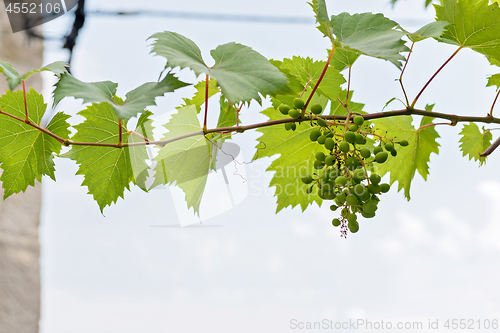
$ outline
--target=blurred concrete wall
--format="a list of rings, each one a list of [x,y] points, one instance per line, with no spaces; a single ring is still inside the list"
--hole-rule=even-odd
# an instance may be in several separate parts
[[[40,318],[40,269],[39,262],[40,248],[38,238],[38,230],[41,201],[41,187],[39,183],[35,188],[29,187],[26,193],[11,196],[5,201],[0,201],[0,333],[34,333],[39,331],[38,323]],[[43,59],[43,42],[38,39],[28,39],[25,32],[12,33],[6,13],[3,1],[0,1],[0,61],[9,61],[21,73],[41,67]],[[41,92],[42,82],[40,75],[35,75],[25,83]],[[0,80],[0,93],[4,92],[7,86],[2,74]],[[3,198],[3,189],[0,194]]]

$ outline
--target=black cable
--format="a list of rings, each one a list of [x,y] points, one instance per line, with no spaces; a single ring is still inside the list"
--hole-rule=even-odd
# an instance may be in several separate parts
[[[68,64],[71,64],[72,57],[74,48],[76,44],[76,40],[78,36],[80,29],[84,26],[86,14],[85,11],[85,0],[78,0],[77,6],[75,12],[75,17],[73,25],[72,30],[69,35],[65,36],[65,42],[62,48],[68,49],[70,52]]]

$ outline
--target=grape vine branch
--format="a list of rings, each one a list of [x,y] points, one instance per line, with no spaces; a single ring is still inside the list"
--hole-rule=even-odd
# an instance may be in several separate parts
[[[462,49],[469,48],[485,56],[493,66],[500,66],[500,43],[496,37],[500,32],[500,9],[496,1],[480,0],[442,0],[435,6],[436,20],[411,33],[381,14],[368,13],[328,15],[325,0],[313,0],[311,4],[320,30],[332,43],[326,62],[298,56],[281,60],[269,60],[249,47],[236,43],[222,44],[210,52],[216,65],[207,67],[198,46],[191,40],[174,32],[161,32],[153,35],[152,53],[167,60],[157,82],[148,82],[127,93],[125,99],[116,96],[117,84],[109,81],[85,83],[70,75],[64,63],[58,62],[21,75],[8,63],[0,61],[0,72],[5,75],[11,90],[21,84],[21,92],[6,91],[0,98],[0,164],[4,198],[22,191],[46,174],[55,180],[54,157],[70,158],[80,165],[78,174],[84,174],[84,182],[102,210],[118,200],[131,183],[147,191],[159,185],[176,183],[185,193],[187,205],[198,212],[209,172],[213,170],[220,145],[234,134],[256,129],[260,134],[256,159],[279,154],[267,170],[275,172],[270,185],[276,187],[277,210],[298,205],[304,210],[313,203],[329,202],[331,210],[341,212],[331,223],[340,227],[341,237],[359,230],[358,217],[374,218],[380,198],[395,182],[409,200],[411,182],[417,172],[426,180],[430,155],[439,153],[437,126],[464,123],[459,140],[463,155],[484,165],[486,159],[500,144],[500,137],[492,144],[491,128],[479,128],[477,124],[500,124],[500,119],[492,115],[500,90],[500,73],[489,76],[487,86],[496,86],[497,90],[491,108],[482,116],[435,112],[433,104],[421,109],[415,107],[432,82]],[[401,70],[398,79],[405,103],[404,109],[367,113],[363,104],[354,102],[351,78],[352,68],[361,55],[389,61]],[[429,38],[457,46],[453,54],[434,72],[411,102],[402,79],[411,57],[415,58],[418,42]],[[40,125],[47,106],[36,91],[26,89],[25,79],[39,71],[52,71],[58,78],[54,92],[54,107],[67,96],[82,99],[88,106],[80,112],[86,121],[72,127],[76,132],[71,135],[68,115],[58,112],[45,128]],[[168,131],[162,139],[154,138],[152,114],[146,107],[154,105],[156,98],[190,85],[179,80],[171,71],[186,68],[205,79],[195,84],[196,94],[185,100],[165,126]],[[253,124],[241,124],[240,115],[253,100],[262,105],[262,97],[269,97],[273,106],[260,112],[270,120]],[[220,111],[216,127],[208,129],[209,99],[219,95]],[[146,162],[150,158],[146,150],[148,145],[160,147],[152,165]],[[128,119],[138,117],[136,128],[128,129]],[[421,117],[420,126],[413,126],[414,116]],[[380,182],[385,174],[391,175],[388,183]],[[63,145],[71,149],[61,155]],[[437,118],[450,122],[433,122]],[[153,177],[153,184],[148,184],[147,179]]]

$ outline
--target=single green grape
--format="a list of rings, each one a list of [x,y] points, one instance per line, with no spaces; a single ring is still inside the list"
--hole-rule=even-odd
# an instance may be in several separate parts
[[[390,189],[390,184],[384,183],[382,184],[380,184],[382,194],[383,193],[387,193]]]
[[[342,176],[340,176],[335,179],[335,184],[342,186],[346,185],[347,181],[346,177]]]
[[[345,166],[350,170],[354,170],[358,167],[359,163],[358,159],[356,157],[352,156],[350,157],[348,157],[345,162]]]
[[[325,166],[324,162],[316,160],[314,163],[314,168],[316,169],[320,169],[324,167]]]
[[[349,143],[355,143],[356,139],[356,137],[355,133],[351,132],[345,132],[344,135],[344,140]]]
[[[364,118],[361,116],[355,116],[353,120],[354,124],[356,124],[358,126],[362,126],[364,122]]]
[[[290,111],[289,109],[288,115],[293,118],[299,118],[301,114],[301,112],[300,111],[295,109],[291,109]]]
[[[330,210],[335,211],[338,209],[338,206],[333,204],[330,206]]]
[[[356,214],[351,214],[353,213],[349,214],[348,214],[346,218],[349,223],[353,223],[357,221],[357,217]]]
[[[314,141],[318,141],[317,140],[321,135],[322,134],[320,130],[316,128],[312,130],[310,134],[310,140],[314,142]]]
[[[366,190],[366,189],[365,185],[361,184],[358,184],[353,187],[353,193],[360,198],[365,194]]]
[[[396,150],[392,150],[391,153],[391,154],[393,157],[397,156],[397,151]]]
[[[316,115],[318,115],[322,113],[323,109],[322,105],[316,104],[311,107],[311,112]]]
[[[365,137],[361,134],[359,133],[355,133],[355,142],[356,144],[360,144],[361,145],[366,143],[366,141]]]
[[[344,141],[342,141],[339,145],[340,150],[344,153],[348,153],[350,150],[350,146],[348,142]]]
[[[332,225],[336,227],[338,227],[341,223],[339,219],[338,218],[334,218],[332,221]]]
[[[358,204],[358,197],[356,195],[352,194],[351,194],[347,196],[346,199],[347,204],[351,205],[352,206]]]
[[[403,140],[399,142],[400,145],[404,147],[408,146],[409,144],[407,140]]]
[[[293,103],[295,108],[301,110],[304,108],[305,102],[303,100],[299,98],[295,98]]]
[[[385,144],[385,149],[388,151],[393,151],[394,149],[394,145],[390,142],[389,142]]]
[[[279,107],[279,111],[284,115],[288,115],[289,110],[291,109],[288,105],[282,104]]]
[[[335,163],[336,159],[335,156],[331,155],[328,155],[325,159],[325,163],[327,166],[331,166]]]
[[[383,163],[387,160],[388,156],[387,152],[380,152],[375,155],[375,160],[379,163]]]
[[[370,150],[366,148],[362,148],[360,151],[360,155],[364,158],[368,158],[372,155],[371,154]]]
[[[327,122],[323,119],[319,118],[321,119],[317,119],[317,124],[322,127],[326,127],[327,126]]]
[[[322,161],[326,161],[325,160],[326,155],[322,152],[317,152],[315,155],[316,160],[324,162]]]
[[[363,213],[364,212],[365,212],[369,214],[373,214],[377,210],[377,206],[376,203],[370,200],[370,201],[365,202],[362,206]]]
[[[288,130],[290,130],[295,131],[296,127],[296,124],[294,123],[286,123],[285,125],[285,129]]]
[[[380,152],[383,152],[383,148],[379,146],[378,146],[374,148],[373,153],[375,155]]]
[[[307,174],[301,177],[302,182],[306,184],[308,184],[312,183],[313,179],[313,177],[311,175]]]
[[[323,145],[326,141],[327,137],[324,135],[320,135],[322,136],[318,137],[317,141],[318,143]]]
[[[335,146],[335,141],[331,138],[327,138],[325,141],[325,148],[327,148],[329,150],[333,150]]]
[[[348,207],[344,207],[341,211],[341,216],[346,217],[350,212]]]
[[[348,129],[350,130],[348,131],[355,132],[357,131],[359,127],[355,124],[351,124]]]
[[[381,192],[381,188],[380,185],[376,184],[369,184],[367,187],[368,191],[373,194],[377,194]]]
[[[355,221],[351,223],[351,222],[348,223],[348,227],[351,233],[355,233],[358,232],[359,229],[359,225],[357,221]]]
[[[310,187],[306,190],[307,195],[308,194],[311,194],[313,190],[313,186],[312,186]]]
[[[370,182],[374,184],[378,184],[381,180],[381,176],[375,173],[372,173],[370,176]]]
[[[371,218],[375,217],[375,213],[368,213],[364,211],[363,212],[362,210],[361,215],[366,218]]]
[[[364,169],[361,168],[359,169],[354,170],[353,175],[353,180],[358,184],[365,179],[366,179],[366,174]]]
[[[341,193],[337,195],[335,200],[337,204],[338,205],[340,206],[344,204],[346,200],[346,195],[345,193]]]

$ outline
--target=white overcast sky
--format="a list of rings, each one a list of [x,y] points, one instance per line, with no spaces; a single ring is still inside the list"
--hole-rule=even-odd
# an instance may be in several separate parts
[[[458,147],[458,136],[461,126],[439,129],[442,154],[431,156],[431,173],[426,183],[418,174],[412,185],[412,200],[408,203],[395,187],[382,198],[376,218],[361,221],[359,232],[345,240],[339,237],[339,230],[330,225],[334,214],[326,207],[313,207],[302,213],[297,209],[286,209],[275,215],[275,197],[267,185],[272,175],[264,172],[273,159],[266,158],[244,167],[248,181],[241,191],[247,194],[239,205],[203,222],[208,228],[175,228],[190,216],[174,205],[176,193],[166,189],[145,193],[135,188],[102,216],[97,205],[80,185],[84,178],[74,175],[78,168],[73,161],[57,159],[57,184],[45,178],[40,240],[42,247],[42,333],[231,332],[293,332],[289,320],[306,321],[364,319],[375,321],[422,321],[425,328],[429,319],[499,319],[500,199],[499,152],[495,153],[482,168],[462,157]],[[151,56],[147,38],[155,32],[168,30],[180,33],[197,43],[206,58],[217,45],[234,41],[250,46],[268,58],[280,59],[297,55],[325,60],[328,43],[312,25],[297,25],[207,21],[148,17],[134,18],[89,16],[78,40],[74,55],[73,74],[83,81],[111,80],[118,83],[121,95],[145,82],[156,80],[165,63],[163,59]],[[465,49],[430,86],[419,103],[435,103],[438,111],[474,115],[486,115],[494,95],[494,90],[484,88],[487,74],[494,73],[485,58]],[[157,9],[189,12],[312,17],[312,12],[307,2],[296,0],[271,0],[97,1],[88,1],[87,10],[112,10]],[[392,96],[403,97],[395,80],[399,71],[391,63],[364,57],[353,68],[354,101],[366,103],[366,111],[377,113]],[[423,10],[423,0],[403,0],[393,11],[386,0],[326,0],[330,13],[382,12],[409,30],[415,30],[433,20],[434,9]],[[409,93],[412,97],[445,59],[454,52],[454,47],[429,40],[417,45],[405,76]],[[188,88],[160,99],[154,111],[166,118],[193,91]],[[242,160],[249,162],[253,156],[257,132],[236,135],[234,140],[242,149]],[[67,33],[72,17],[67,16],[44,25],[46,36],[60,36]],[[58,42],[46,42],[45,63],[68,58]],[[265,120],[254,104],[242,117],[246,124]],[[82,104],[68,99],[57,108],[75,116]],[[204,202],[207,210],[232,205],[225,199]],[[226,193],[228,187],[214,178],[210,193]],[[50,94],[52,80],[46,76],[46,95]],[[187,80],[194,80],[194,76],[186,71],[181,74]]]

